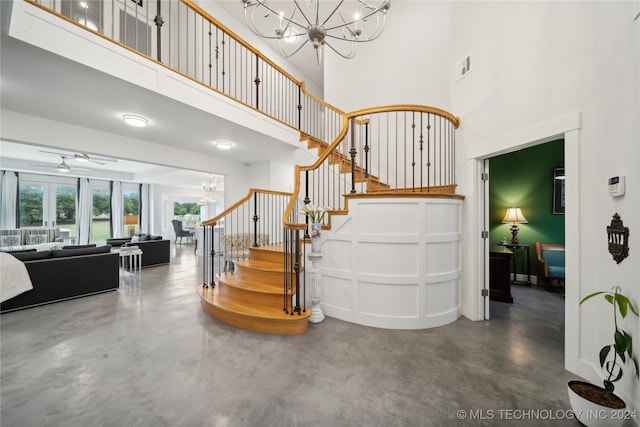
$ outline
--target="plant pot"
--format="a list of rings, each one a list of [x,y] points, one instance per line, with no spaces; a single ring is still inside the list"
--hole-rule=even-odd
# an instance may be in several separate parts
[[[620,426],[624,425],[627,412],[625,402],[620,398],[614,394],[609,394],[601,387],[582,381],[569,381],[568,386],[568,392],[570,404],[576,419],[580,421],[583,425],[590,427],[595,426],[599,427]]]

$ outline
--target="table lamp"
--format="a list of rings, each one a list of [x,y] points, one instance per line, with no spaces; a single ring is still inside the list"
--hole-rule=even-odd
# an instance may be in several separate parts
[[[138,223],[138,215],[130,214],[125,216],[124,217],[124,224],[129,226],[129,237],[133,236],[135,232],[135,227]]]
[[[511,228],[512,238],[510,243],[515,245],[520,243],[517,236],[519,230],[518,223],[528,223],[521,210],[521,208],[517,207],[509,207],[505,216],[502,221],[502,223],[512,223]]]

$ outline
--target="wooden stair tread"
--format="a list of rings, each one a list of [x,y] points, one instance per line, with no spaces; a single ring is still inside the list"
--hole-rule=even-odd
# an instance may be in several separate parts
[[[249,292],[269,294],[276,294],[281,296],[283,292],[283,285],[273,285],[275,284],[260,281],[250,280],[241,278],[234,274],[226,274],[222,273],[222,274],[217,275],[219,281],[223,283],[224,285],[234,287]]]

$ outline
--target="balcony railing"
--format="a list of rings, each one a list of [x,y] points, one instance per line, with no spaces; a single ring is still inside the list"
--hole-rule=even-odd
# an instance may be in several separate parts
[[[120,45],[165,66],[178,73],[290,127],[322,140],[333,141],[341,129],[343,112],[306,92],[304,83],[297,80],[190,0],[171,1],[151,0],[87,0],[83,2],[64,0],[24,0]]]

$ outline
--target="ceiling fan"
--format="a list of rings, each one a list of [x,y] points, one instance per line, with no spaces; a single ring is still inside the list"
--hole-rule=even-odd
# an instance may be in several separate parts
[[[65,161],[68,157],[61,155],[62,160],[60,164],[56,165],[46,164],[29,164],[29,166],[49,169],[54,168],[59,172],[66,173],[70,172],[71,170],[80,172],[81,171],[90,171],[91,169],[80,168],[74,167],[70,167]]]
[[[80,162],[85,162],[90,161],[97,164],[104,165],[108,162],[117,162],[117,159],[106,157],[91,156],[87,153],[82,152],[68,153],[40,150],[40,152],[50,154],[54,154],[69,159],[73,159]]]

